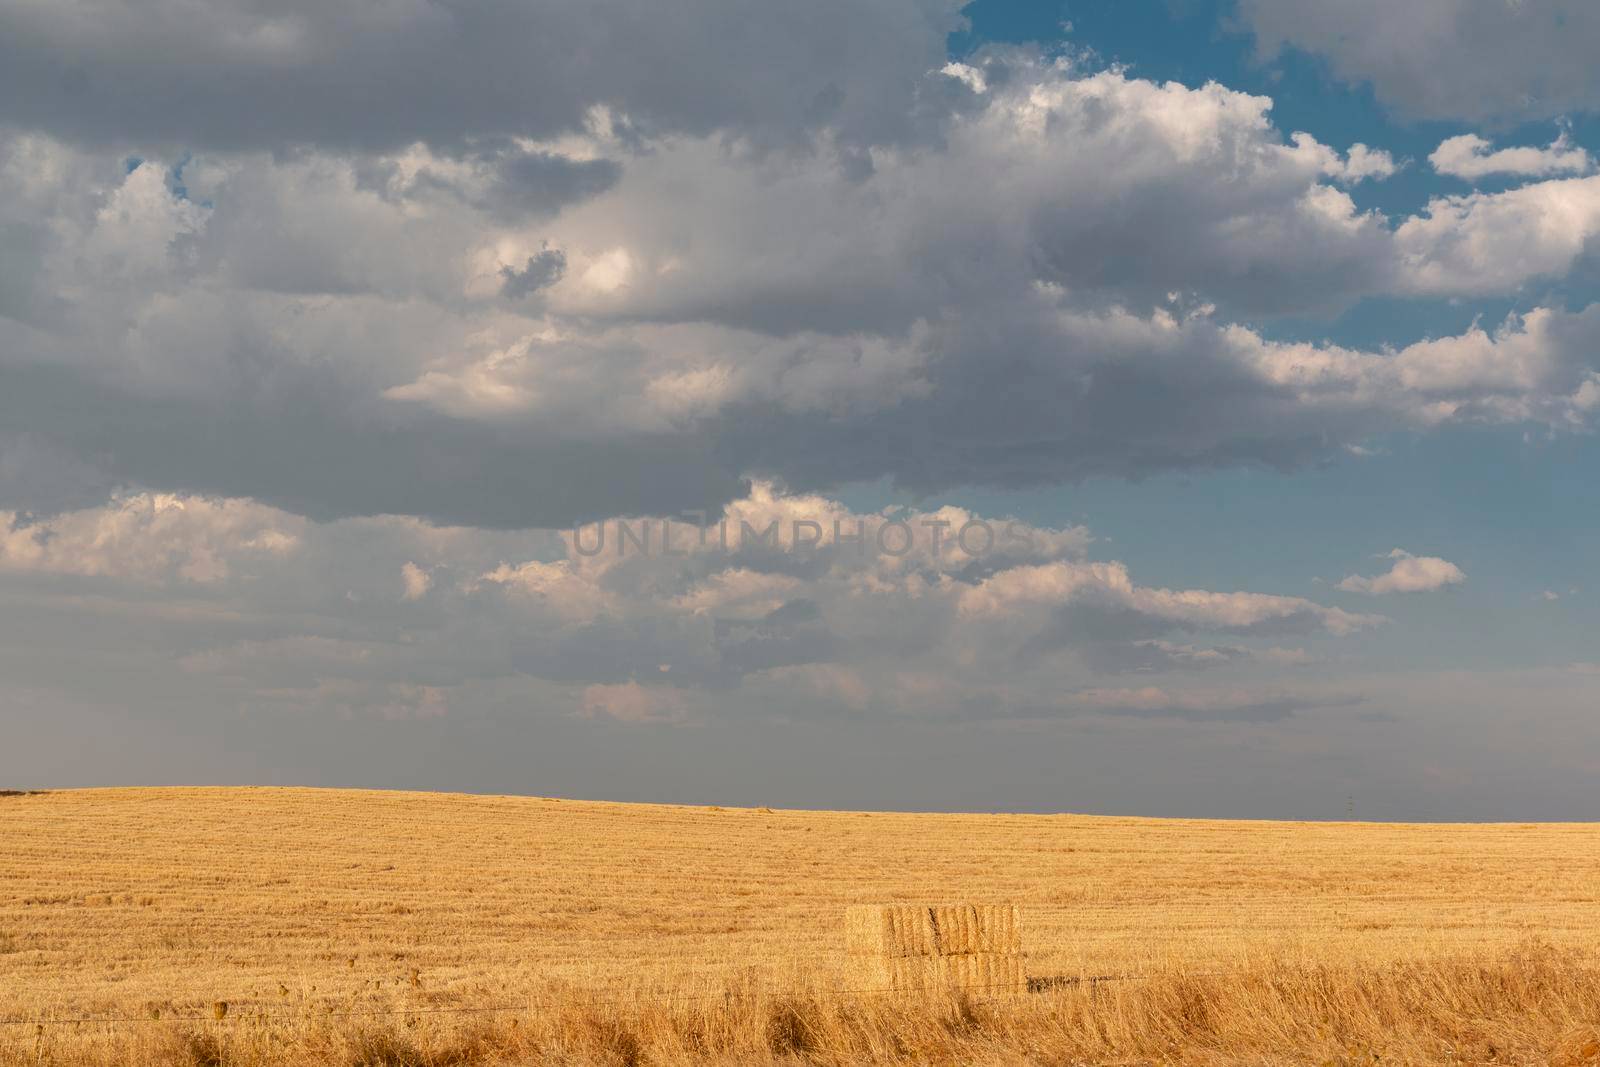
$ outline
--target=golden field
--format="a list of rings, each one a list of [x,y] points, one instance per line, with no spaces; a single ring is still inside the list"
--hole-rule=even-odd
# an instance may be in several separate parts
[[[0,1063],[265,1063],[1131,1062],[1600,1062],[1600,826],[1575,824],[1435,825],[1243,822],[1055,816],[807,812],[612,804],[542,798],[265,788],[83,790],[0,797]],[[849,989],[841,923],[851,903],[950,900],[1020,905],[1030,994],[888,997]]]

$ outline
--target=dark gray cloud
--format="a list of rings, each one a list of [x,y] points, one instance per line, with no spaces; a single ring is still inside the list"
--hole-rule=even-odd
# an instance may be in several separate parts
[[[677,513],[684,508],[714,511],[745,490],[747,483],[698,436],[635,435],[625,440],[573,440],[527,427],[512,431],[424,411],[396,413],[371,409],[339,382],[315,373],[253,384],[199,403],[147,395],[85,380],[60,367],[0,366],[0,425],[59,456],[82,490],[74,493],[70,482],[56,487],[60,503],[81,502],[107,482],[256,499],[316,519],[385,514],[413,515],[441,523],[504,528],[559,527],[622,513]],[[9,483],[25,495],[16,502],[41,507],[50,501],[42,486],[25,484],[19,473]]]
[[[833,661],[840,656],[836,638],[828,626],[816,602],[804,597],[789,601],[757,620],[721,619],[715,623],[715,639],[725,669],[736,675],[780,667]]]
[[[575,161],[550,152],[517,152],[499,158],[494,167],[495,181],[486,194],[484,204],[494,215],[508,219],[554,214],[567,204],[584,200],[614,186],[620,174],[620,165],[610,160]]]
[[[525,267],[520,270],[513,267],[502,268],[501,273],[505,280],[501,290],[502,295],[513,300],[525,298],[560,281],[566,270],[566,257],[560,250],[546,248],[528,258]]]
[[[1403,5],[1377,0],[1240,0],[1239,13],[1268,55],[1287,45],[1327,58],[1336,76],[1351,83],[1370,83],[1379,100],[1409,118],[1513,122],[1600,109],[1600,74],[1592,60],[1600,44],[1600,10],[1586,0],[1553,0],[1464,3],[1454,0],[1408,0]]]
[[[224,0],[199,7],[176,0],[98,5],[90,18],[70,8],[9,0],[0,6],[0,120],[86,142],[236,149],[301,144],[383,150],[416,142],[456,146],[477,135],[552,136],[580,128],[597,104],[614,108],[645,134],[735,130],[763,143],[792,143],[825,122],[864,142],[902,135],[921,79],[943,62],[946,35],[959,24],[954,0],[896,0],[864,6],[833,0],[803,5],[735,0],[696,0],[663,19],[659,5],[643,0],[477,0],[446,4],[393,4],[375,0],[302,0],[266,6],[246,0]]]
[[[491,141],[487,144],[477,143],[455,156],[439,157],[440,167],[424,167],[404,180],[399,165],[390,159],[376,165],[367,159],[357,163],[358,187],[384,195],[415,199],[439,192],[457,198],[478,210],[496,224],[506,226],[553,216],[569,205],[583,201],[613,187],[623,171],[620,163],[610,159],[573,159],[551,151],[525,150],[515,145]]]

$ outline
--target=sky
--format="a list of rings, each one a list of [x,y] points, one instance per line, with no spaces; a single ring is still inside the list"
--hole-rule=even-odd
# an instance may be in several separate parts
[[[1600,9],[1584,0],[1128,0],[1124,3],[916,0],[773,4],[726,0],[331,0],[0,3],[0,788],[206,783],[368,786],[728,805],[1385,820],[1600,820],[1600,438]]]

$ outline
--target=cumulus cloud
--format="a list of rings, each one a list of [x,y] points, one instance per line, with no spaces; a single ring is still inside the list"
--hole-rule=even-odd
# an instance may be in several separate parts
[[[540,633],[513,652],[519,670],[560,681],[590,676],[592,684],[670,691],[757,693],[790,684],[822,704],[846,711],[966,715],[979,705],[1034,709],[1051,704],[1050,690],[1075,674],[1122,670],[1161,673],[1249,664],[1268,669],[1305,662],[1304,652],[1271,646],[1192,647],[1170,643],[1165,634],[1224,633],[1252,639],[1284,634],[1342,636],[1384,622],[1294,597],[1141,587],[1124,566],[1085,559],[1091,541],[1082,529],[1045,529],[948,507],[926,512],[854,513],[826,497],[780,494],[760,484],[721,521],[704,528],[663,520],[629,519],[624,540],[613,525],[568,534],[565,559],[499,566],[465,586],[477,596],[503,595]],[[662,708],[635,706],[635,689],[615,690],[623,702],[610,716],[653,721]],[[1005,693],[994,690],[996,672],[1012,679]]]
[[[98,499],[117,484],[254,499],[316,518],[395,513],[481,527],[560,526],[608,515],[719,509],[763,476],[805,491],[883,477],[924,493],[969,483],[1005,487],[1258,462],[1284,469],[1340,452],[1372,434],[1466,421],[1540,421],[1562,429],[1590,426],[1598,404],[1593,311],[1532,310],[1502,325],[1385,352],[1275,341],[1240,318],[1337,310],[1372,292],[1431,297],[1507,293],[1580,264],[1600,218],[1593,177],[1539,182],[1506,192],[1440,199],[1399,223],[1357,208],[1341,185],[1393,169],[1381,150],[1279,135],[1264,96],[1146,81],[1003,48],[932,74],[913,106],[921,134],[873,145],[868,168],[840,164],[852,151],[837,117],[808,126],[806,151],[764,152],[689,130],[641,144],[637,130],[596,119],[545,140],[485,136],[472,145],[326,146],[286,154],[227,148],[139,161],[55,134],[9,132],[0,141],[8,197],[0,223],[26,237],[0,252],[1,505],[25,511]],[[538,210],[507,207],[507,183],[549,195]]]
[[[1388,572],[1374,577],[1351,575],[1340,581],[1338,588],[1345,591],[1376,595],[1399,593],[1429,592],[1466,582],[1466,575],[1454,564],[1439,557],[1419,557],[1397,548],[1387,556],[1395,561]]]
[[[1389,152],[1359,143],[1353,144],[1344,158],[1336,150],[1320,144],[1310,133],[1297,132],[1291,135],[1291,141],[1301,151],[1320,159],[1322,173],[1343,183],[1352,184],[1367,180],[1381,180],[1392,176],[1399,168]]]
[[[1520,147],[1492,150],[1492,143],[1476,135],[1466,134],[1448,138],[1429,156],[1429,161],[1436,172],[1472,181],[1491,175],[1517,175],[1541,177],[1559,174],[1583,174],[1593,170],[1593,161],[1586,150],[1571,145],[1565,132],[1546,148]]]
[[[1288,45],[1325,57],[1338,77],[1351,83],[1370,83],[1379,100],[1409,118],[1481,121],[1529,120],[1600,108],[1600,79],[1591,60],[1600,38],[1600,12],[1586,0],[1544,0],[1538,3],[1498,2],[1463,4],[1455,0],[1412,0],[1401,6],[1378,0],[1240,0],[1239,13],[1267,56]]]
[[[257,566],[296,551],[305,527],[304,521],[248,501],[207,499],[163,494],[140,493],[119,496],[103,507],[66,512],[39,520],[0,510],[0,571],[109,578],[144,583],[173,580],[204,585],[223,581],[237,568]]]
[[[1326,608],[1300,598],[1250,593],[1228,593],[1136,587],[1121,564],[1055,562],[1050,564],[1012,568],[962,591],[958,604],[961,615],[968,618],[1008,618],[1040,606],[1052,608],[1079,602],[1089,605],[1095,613],[1103,613],[1140,628],[1198,630],[1240,633],[1304,632],[1324,629],[1337,634],[1346,634],[1382,621],[1372,616],[1352,615],[1335,608]]]
[[[993,81],[981,95],[942,116],[940,146],[887,146],[874,151],[868,179],[840,172],[824,152],[777,169],[760,160],[729,165],[726,152],[714,142],[683,140],[632,163],[616,189],[568,215],[552,232],[567,247],[626,248],[632,266],[627,283],[564,290],[569,310],[666,321],[711,320],[777,334],[823,323],[828,330],[901,331],[956,299],[971,309],[1045,284],[1147,305],[1177,290],[1250,311],[1274,312],[1333,304],[1367,283],[1372,261],[1384,257],[1385,226],[1321,179],[1371,167],[1376,157],[1364,149],[1348,159],[1304,133],[1287,144],[1268,119],[1272,100],[1209,84],[1191,89],[1000,51],[981,63]]]
[[[1349,181],[1359,181],[1371,179],[1380,180],[1391,176],[1400,169],[1387,150],[1371,148],[1363,143],[1355,143],[1350,149],[1342,170],[1342,177]]]
[[[1530,280],[1560,276],[1575,267],[1589,251],[1591,241],[1600,229],[1600,180],[1599,176],[1537,182],[1495,194],[1477,193],[1431,199],[1422,214],[1405,219],[1395,230],[1396,251],[1405,267],[1396,280],[1400,292],[1428,295],[1485,295],[1514,292]]]
[[[1272,672],[1299,663],[1304,654],[1271,643],[1284,635],[1329,640],[1384,622],[1296,597],[1140,585],[1125,564],[1089,559],[1095,541],[1083,527],[1048,528],[953,507],[857,512],[826,496],[785,493],[760,483],[718,518],[632,517],[577,531],[512,533],[437,527],[398,517],[311,522],[253,502],[141,495],[34,524],[10,515],[0,547],[0,577],[51,608],[151,619],[139,639],[157,642],[141,655],[176,664],[175,686],[202,688],[223,705],[403,719],[445,714],[468,686],[526,684],[546,685],[580,717],[650,725],[709,721],[756,704],[799,716],[838,714],[958,718],[1075,713],[1069,694],[1103,672],[1182,676]],[[1260,700],[1232,712],[1183,704],[1186,686],[1166,684],[1184,717],[1252,717]]]

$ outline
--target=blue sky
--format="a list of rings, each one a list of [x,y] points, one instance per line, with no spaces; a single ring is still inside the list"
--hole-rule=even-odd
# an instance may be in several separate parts
[[[1582,0],[1464,6],[1453,0],[1131,0],[1122,4],[823,0],[806,5],[588,0],[397,9],[371,1],[108,4],[95,27],[50,6],[0,0],[0,660],[0,786],[223,781],[438,788],[712,803],[1310,817],[1450,819],[1600,818],[1595,802],[1600,425],[1600,12]],[[694,513],[731,523],[734,544],[617,552],[617,523],[659,530]],[[611,531],[599,556],[573,543],[578,527]],[[913,538],[903,554],[875,538],[895,521]],[[831,540],[859,524],[868,549]]]

